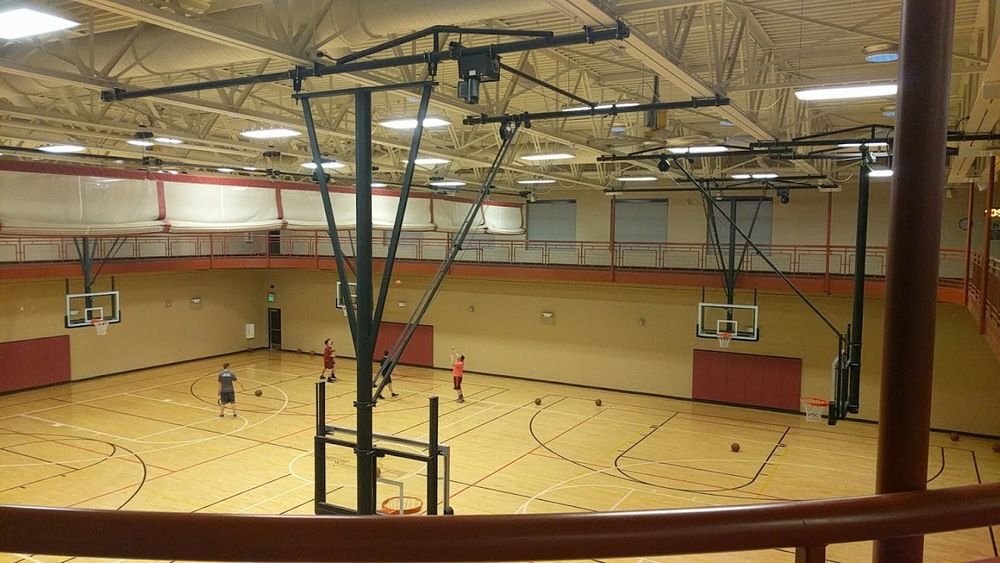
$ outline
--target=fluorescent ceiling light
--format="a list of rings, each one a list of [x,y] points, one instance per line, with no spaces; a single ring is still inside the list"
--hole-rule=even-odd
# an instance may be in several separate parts
[[[70,20],[44,13],[28,8],[19,8],[0,12],[0,39],[10,40],[39,35],[70,28],[80,24]]]
[[[722,119],[724,120],[720,120],[720,125],[722,126],[729,127],[734,126],[734,123],[728,120]]]
[[[895,43],[880,43],[878,44],[870,45],[863,48],[862,52],[865,56],[866,61],[874,63],[894,62],[898,60],[899,56],[898,50],[899,46]]]
[[[778,174],[774,173],[755,173],[751,174],[751,178],[756,179],[773,179],[778,177]]]
[[[795,95],[798,99],[806,101],[814,101],[848,99],[855,99],[859,98],[893,96],[897,93],[897,84],[882,84],[880,85],[871,85],[844,87],[824,88],[809,89],[796,91]]]
[[[300,135],[300,132],[285,128],[272,128],[270,129],[264,129],[250,130],[241,132],[242,136],[255,139],[265,139],[286,138]]]
[[[869,148],[884,147],[889,147],[887,142],[874,141],[876,142],[854,143],[843,143],[838,145],[838,147],[847,148],[858,148],[863,145]]]
[[[143,147],[147,147],[154,146],[155,143],[151,141],[143,139],[131,139],[125,142],[131,145]]]
[[[733,179],[740,180],[744,180],[751,179],[751,175],[749,174],[742,173],[740,174],[732,174],[731,177]]]
[[[889,105],[880,107],[881,115],[884,117],[896,117],[896,109],[895,105]]]
[[[610,128],[610,132],[613,133],[618,134],[623,133],[627,131],[627,127],[623,125],[614,125]]]
[[[157,143],[166,144],[182,144],[182,141],[177,139],[166,137],[158,137],[154,139]]]
[[[623,182],[639,182],[654,181],[658,179],[653,176],[624,176],[622,177],[618,177],[617,180]]]
[[[39,150],[50,153],[77,153],[86,151],[84,147],[76,145],[60,144],[58,145],[50,145],[39,147]]]
[[[388,186],[386,183],[380,182],[372,182],[370,187],[373,188],[384,188]]]
[[[728,147],[722,146],[698,146],[696,147],[678,147],[667,149],[674,154],[707,154],[725,152],[729,150]]]
[[[521,160],[532,161],[555,160],[573,159],[576,155],[569,153],[545,153],[543,154],[537,154],[521,156]]]
[[[226,173],[230,173],[236,171],[232,168],[226,167],[221,167],[216,169],[219,172]]]
[[[437,187],[457,187],[464,186],[466,182],[455,180],[438,180],[429,182],[429,185]]]
[[[869,178],[885,178],[892,177],[893,173],[892,169],[873,169],[869,171]]]
[[[550,179],[524,179],[516,181],[518,184],[525,185],[530,185],[551,184],[556,183],[556,180]]]
[[[321,164],[324,170],[332,170],[339,169],[343,168],[347,166],[346,164],[334,161],[325,161]],[[306,169],[315,170],[316,166],[314,162],[304,162],[301,166]]]
[[[245,171],[255,171],[258,169],[255,167],[249,166],[245,166],[241,168]]]
[[[414,162],[418,165],[424,166],[446,164],[450,162],[450,160],[442,158],[432,157],[418,157]],[[408,163],[408,159],[404,159],[403,162]]]
[[[614,196],[623,195],[624,192],[615,190],[605,190],[603,195],[610,196]]]
[[[179,174],[179,172],[180,171],[171,169],[171,170],[164,171],[170,174],[175,175]]]
[[[566,112],[577,112],[595,110],[604,110],[614,108],[621,108],[638,106],[640,103],[633,101],[629,102],[605,102],[592,106],[588,106],[584,105],[580,106],[570,106],[562,108],[561,111]]]
[[[417,122],[417,118],[399,118],[380,122],[379,124],[384,127],[392,129],[412,129],[416,128]],[[426,128],[447,126],[452,124],[450,122],[439,118],[428,117],[423,120],[423,126]]]

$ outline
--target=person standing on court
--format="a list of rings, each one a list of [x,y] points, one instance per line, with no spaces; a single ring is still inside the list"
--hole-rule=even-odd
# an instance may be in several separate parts
[[[324,367],[320,375],[320,379],[324,378],[326,370],[330,369],[330,375],[326,379],[329,383],[337,380],[335,373],[335,358],[332,339],[329,338],[324,341],[324,348],[323,355]]]
[[[225,407],[228,403],[231,406],[233,417],[237,417],[235,395],[233,382],[239,382],[235,374],[229,368],[231,364],[227,362],[223,364],[223,370],[219,373],[218,378],[219,387],[218,390],[220,410],[219,417],[224,417]],[[243,386],[239,383],[242,392]]]
[[[451,360],[453,365],[453,373],[454,389],[458,393],[457,402],[462,403],[464,402],[464,397],[461,385],[464,372],[464,364],[465,356],[458,354],[454,346],[452,348]]]
[[[398,394],[394,392],[392,382],[392,374],[388,368],[390,359],[388,350],[384,350],[383,357],[380,362],[380,367],[373,380],[373,387],[377,387],[376,381],[380,375],[382,376],[391,393],[391,397],[398,397]],[[385,398],[381,395],[379,395],[380,400]]]

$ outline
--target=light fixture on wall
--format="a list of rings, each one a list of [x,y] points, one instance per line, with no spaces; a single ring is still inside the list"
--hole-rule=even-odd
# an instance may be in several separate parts
[[[638,326],[645,326],[646,322],[644,318],[639,318],[637,322]]]
[[[553,318],[555,313],[547,311],[543,311],[541,314],[543,318]]]

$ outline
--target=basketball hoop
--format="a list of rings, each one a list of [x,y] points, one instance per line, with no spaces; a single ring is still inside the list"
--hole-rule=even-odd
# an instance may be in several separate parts
[[[801,399],[801,404],[804,408],[807,422],[817,422],[822,420],[822,416],[827,410],[829,406],[829,401],[824,399],[812,397],[806,397]]]
[[[108,328],[110,324],[110,320],[96,319],[91,320],[92,325],[96,328],[97,335],[102,336],[106,335]]]
[[[389,515],[410,515],[420,513],[423,507],[423,502],[419,497],[403,496],[392,496],[383,501],[381,510],[379,512]]]
[[[717,340],[718,338],[720,348],[728,348],[733,337],[733,333],[729,332],[717,332],[716,334]]]

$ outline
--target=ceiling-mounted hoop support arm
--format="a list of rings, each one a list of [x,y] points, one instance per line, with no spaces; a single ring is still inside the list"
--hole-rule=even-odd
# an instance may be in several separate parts
[[[738,226],[734,220],[721,209],[711,196],[710,192],[684,167],[675,159],[674,165],[683,172],[702,194],[708,203],[715,208],[716,212],[728,222],[732,227],[755,251],[775,274],[779,276],[786,284],[824,323],[842,342],[846,338],[818,309],[770,259],[757,244],[750,240],[746,233]]]
[[[160,96],[247,85],[292,80],[299,76],[303,79],[405,66],[455,60],[456,54],[451,48],[427,53],[362,61],[354,60],[350,62],[330,65],[318,64],[312,67],[301,67],[301,71],[292,70],[272,73],[132,91],[116,88],[102,92],[101,97],[103,101],[109,102],[155,96]],[[630,29],[620,20],[614,27],[596,28],[585,27],[584,31],[571,34],[536,37],[481,47],[461,48],[462,56],[493,55],[611,40],[622,40],[630,36]]]
[[[729,106],[731,102],[729,98],[718,96],[715,97],[693,97],[690,101],[674,102],[660,102],[621,107],[614,106],[600,109],[595,106],[574,111],[526,112],[518,114],[506,114],[494,116],[488,116],[484,114],[477,116],[468,116],[462,120],[464,125],[476,125],[494,123],[515,122],[527,126],[533,121],[582,117],[605,116],[613,116],[626,113],[665,110],[692,109],[707,107]]]

